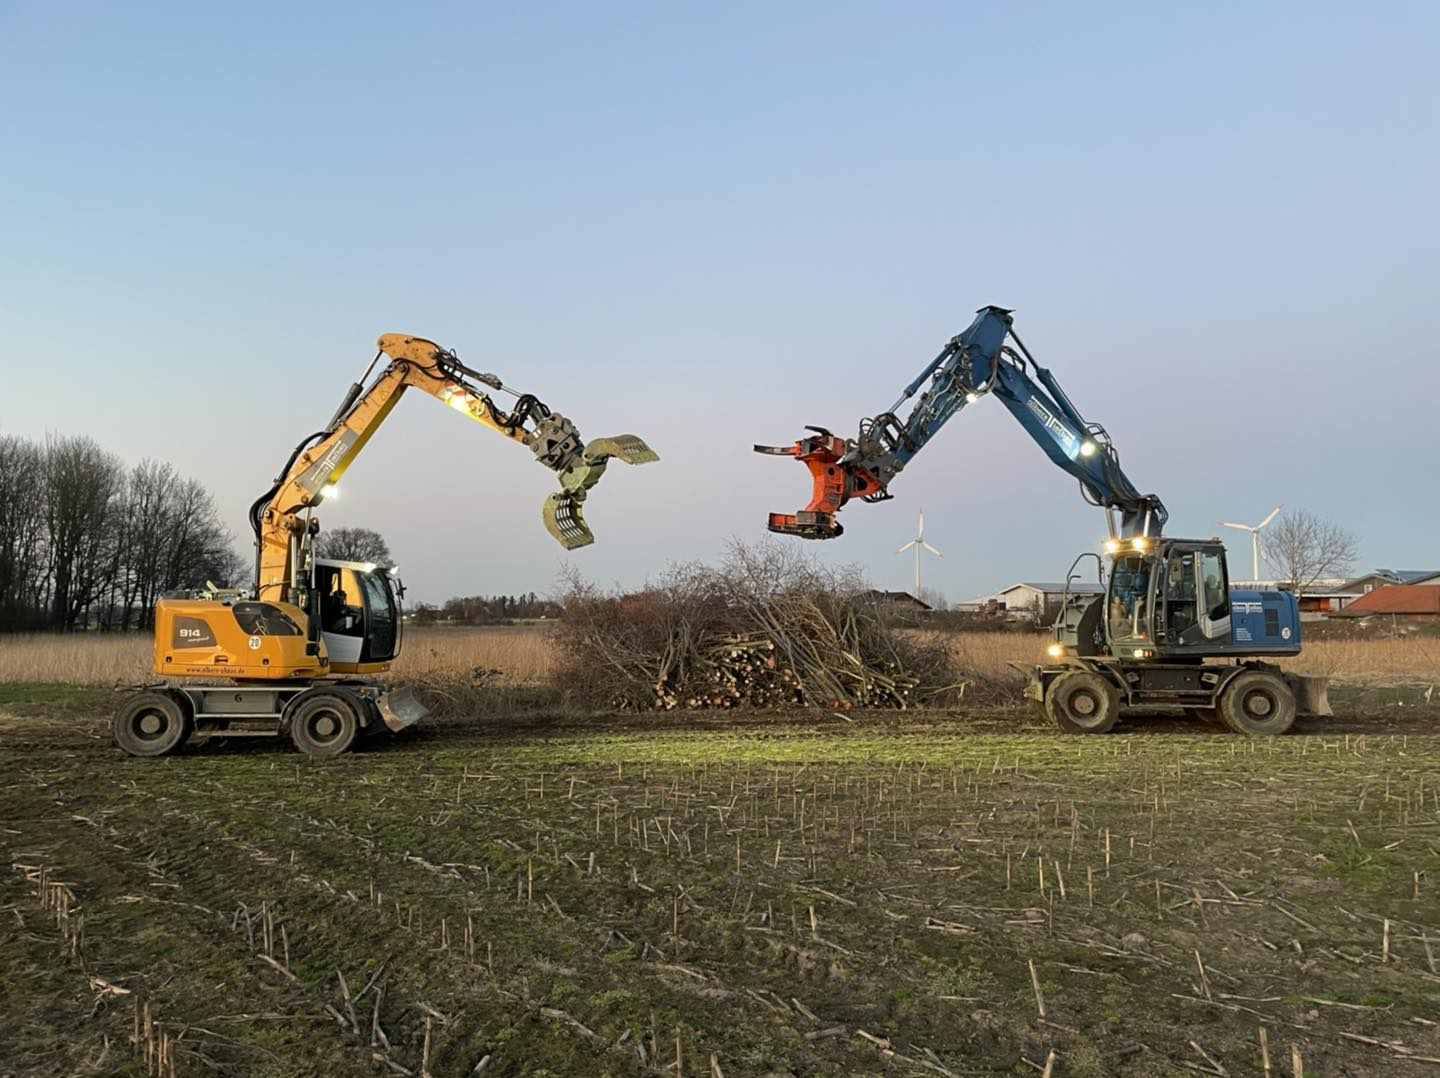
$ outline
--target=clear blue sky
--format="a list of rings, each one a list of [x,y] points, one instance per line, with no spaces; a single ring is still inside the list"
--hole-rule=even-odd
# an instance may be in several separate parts
[[[790,442],[811,422],[851,434],[987,302],[1015,308],[1019,333],[1090,418],[1107,425],[1134,480],[1170,505],[1172,534],[1213,535],[1217,518],[1257,520],[1279,501],[1328,516],[1360,534],[1366,564],[1440,568],[1440,501],[1434,476],[1440,425],[1440,202],[1440,10],[1430,4],[244,4],[1,2],[0,328],[4,337],[0,432],[86,432],[130,461],[161,456],[209,482],[242,542],[244,513],[299,437],[323,422],[386,330],[429,336],[574,416],[585,435],[644,434],[665,459],[643,470],[613,469],[589,502],[597,546],[564,556],[537,516],[552,479],[522,452],[423,398],[405,401],[351,472],[326,521],[382,529],[418,597],[550,589],[565,558],[603,582],[637,583],[669,559],[712,558],[730,536],[760,537],[767,510],[793,510],[809,497],[800,465],[750,453],[752,442]],[[1103,521],[993,400],[960,415],[894,485],[895,501],[846,509],[847,535],[821,554],[867,566],[878,585],[907,587],[911,562],[893,555],[925,508],[928,537],[946,553],[927,578],[957,600],[1023,579],[1054,578],[1103,534]]]

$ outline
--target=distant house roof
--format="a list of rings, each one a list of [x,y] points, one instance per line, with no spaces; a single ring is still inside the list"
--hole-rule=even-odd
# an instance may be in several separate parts
[[[1351,583],[1339,583],[1331,581],[1317,581],[1303,587],[1300,596],[1304,598],[1335,598],[1348,599],[1357,597],[1364,593],[1358,581]],[[1238,586],[1232,582],[1232,590],[1277,590],[1285,592],[1292,591],[1291,583],[1287,581],[1273,583],[1263,582]]]
[[[1265,579],[1249,579],[1232,577],[1229,582],[1231,590],[1292,590],[1290,581],[1273,578]],[[1344,578],[1318,578],[1310,582],[1306,587],[1306,594],[1351,594],[1343,589],[1348,585],[1369,578],[1368,576],[1351,581]]]
[[[1001,590],[1000,595],[1004,595],[1021,588],[1026,588],[1049,594],[1063,594],[1066,589],[1066,584],[1062,582],[1027,582],[1016,584]],[[1099,594],[1105,590],[1097,584],[1077,582],[1070,583],[1069,589],[1072,594]]]
[[[1347,585],[1364,581],[1376,577],[1386,579],[1396,584],[1411,585],[1432,579],[1440,576],[1440,570],[1433,569],[1421,570],[1401,570],[1377,569],[1347,581]]]
[[[896,592],[874,589],[864,592],[864,597],[874,602],[883,602],[901,605],[912,606],[917,609],[927,611],[933,609],[930,605],[906,592]]]
[[[1440,615],[1440,585],[1387,585],[1376,589],[1362,596],[1332,615],[1344,617],[1362,617],[1370,615],[1405,614],[1431,614]]]

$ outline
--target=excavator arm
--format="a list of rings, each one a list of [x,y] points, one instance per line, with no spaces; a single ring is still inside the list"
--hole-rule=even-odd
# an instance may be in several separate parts
[[[498,377],[467,368],[454,354],[425,339],[399,334],[386,334],[379,339],[379,350],[362,378],[352,385],[328,425],[299,444],[270,490],[254,503],[249,514],[257,541],[257,597],[290,601],[306,589],[305,565],[310,538],[319,528],[310,512],[332,495],[345,472],[409,388],[417,388],[503,436],[529,447],[538,461],[559,475],[560,489],[548,496],[541,513],[547,529],[567,550],[582,547],[595,540],[583,517],[583,503],[613,457],[629,464],[645,464],[659,458],[638,436],[624,435],[583,443],[574,423],[529,394],[520,394],[507,412],[481,386],[500,392],[511,392]],[[366,382],[383,357],[390,361],[367,387]]]
[[[862,421],[857,438],[843,439],[820,427],[807,427],[813,434],[785,447],[755,446],[756,452],[794,457],[808,466],[814,483],[811,502],[794,514],[770,514],[769,530],[816,539],[835,538],[844,532],[835,515],[852,497],[874,502],[889,499],[889,483],[955,414],[984,395],[994,393],[1055,464],[1078,479],[1085,500],[1119,514],[1119,527],[1111,519],[1111,531],[1122,538],[1159,537],[1168,515],[1158,496],[1141,494],[1121,469],[1118,454],[1104,428],[1083,418],[1048,370],[1038,365],[1013,330],[1011,311],[990,305],[979,310],[973,324],[948,342],[887,411]],[[918,391],[920,395],[904,418],[897,413]]]

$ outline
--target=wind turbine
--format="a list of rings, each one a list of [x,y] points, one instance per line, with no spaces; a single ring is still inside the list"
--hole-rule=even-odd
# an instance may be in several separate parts
[[[919,523],[917,537],[897,550],[897,554],[902,554],[913,547],[915,554],[915,585],[914,598],[921,600],[921,558],[922,550],[928,551],[938,557],[944,557],[939,551],[923,540],[924,521],[923,510],[921,510],[919,516]]]
[[[1258,581],[1260,577],[1260,566],[1262,550],[1260,536],[1260,532],[1273,521],[1283,508],[1283,504],[1274,509],[1260,524],[1254,526],[1220,521],[1220,525],[1251,533],[1252,539],[1253,567],[1252,581]]]

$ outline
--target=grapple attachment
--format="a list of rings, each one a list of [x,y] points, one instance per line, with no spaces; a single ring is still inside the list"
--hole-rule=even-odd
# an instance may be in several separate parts
[[[564,491],[550,494],[545,501],[542,512],[545,527],[565,549],[572,550],[592,544],[595,537],[583,519],[582,504],[583,499]]]
[[[885,496],[883,485],[867,471],[846,460],[850,447],[846,440],[821,427],[806,427],[815,434],[786,447],[753,446],[755,452],[770,455],[791,456],[806,464],[812,474],[813,492],[810,503],[794,514],[770,513],[767,525],[769,531],[812,539],[837,538],[845,529],[836,521],[836,513],[851,497],[876,498]]]
[[[590,489],[599,481],[612,457],[628,464],[637,465],[658,461],[659,457],[643,439],[631,434],[591,440],[571,463],[559,470],[562,490],[548,495],[541,512],[546,529],[569,551],[594,543],[594,536],[583,518],[583,503]]]
[[[585,448],[585,459],[596,461],[614,457],[629,465],[639,465],[658,461],[659,457],[648,445],[645,441],[637,436],[627,434],[606,438],[592,439]]]

